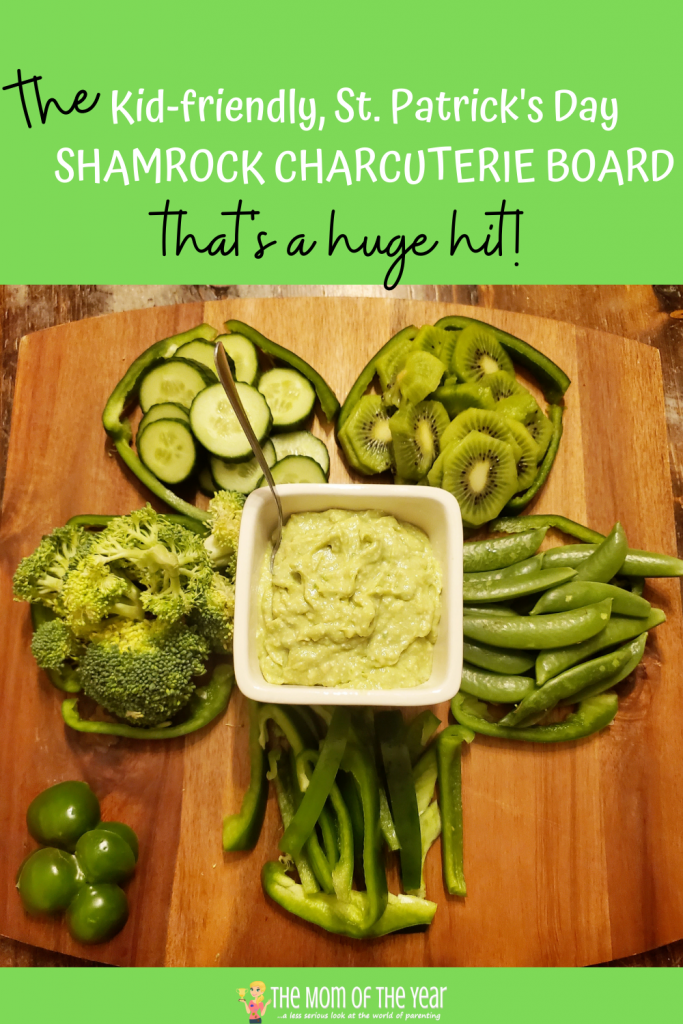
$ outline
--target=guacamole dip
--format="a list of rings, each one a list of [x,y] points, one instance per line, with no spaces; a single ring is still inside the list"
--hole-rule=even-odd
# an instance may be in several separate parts
[[[428,538],[420,529],[380,511],[353,512],[335,509],[329,511],[294,514],[286,522],[272,575],[270,571],[270,549],[265,555],[259,587],[258,658],[263,675],[268,683],[338,686],[371,689],[417,686],[430,678],[433,651],[440,615],[441,571]]]

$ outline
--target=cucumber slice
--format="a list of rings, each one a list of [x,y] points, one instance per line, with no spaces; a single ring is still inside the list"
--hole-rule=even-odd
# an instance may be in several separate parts
[[[232,359],[235,369],[234,376],[236,381],[243,382],[254,386],[259,376],[259,366],[257,349],[251,340],[239,333],[221,335],[215,340],[222,342],[228,356]]]
[[[217,379],[217,373],[215,369],[214,356],[214,350],[215,344],[199,339],[195,339],[182,345],[175,354],[175,358],[183,358],[200,363],[208,369],[212,374],[214,379]]]
[[[326,483],[327,481],[322,469],[317,461],[307,456],[290,455],[274,464],[271,471],[275,484],[304,483]],[[265,478],[263,475],[258,484],[259,488],[265,484]]]
[[[288,368],[275,368],[263,374],[258,385],[259,392],[265,397],[273,417],[273,431],[283,431],[298,427],[304,424],[312,412],[316,397],[314,388],[308,380],[296,370]]]
[[[212,379],[206,368],[197,363],[182,359],[171,358],[150,369],[144,376],[141,382],[139,400],[143,412],[147,413],[152,406],[160,403],[173,402],[189,410],[195,395],[211,383]]]
[[[178,419],[161,419],[148,424],[137,439],[137,448],[141,461],[165,484],[177,484],[187,479],[195,468],[197,457],[195,442],[191,431],[188,425]]]
[[[252,449],[236,417],[221,383],[207,387],[198,393],[193,402],[190,412],[191,427],[197,440],[212,454],[231,462],[245,462],[253,457]],[[242,404],[259,443],[263,442],[272,427],[272,417],[267,401],[257,389],[238,381],[236,388]]]
[[[326,477],[329,478],[330,464],[329,452],[325,443],[309,431],[296,431],[296,432],[277,434],[273,436],[272,442],[278,462],[291,455],[304,455],[314,459],[319,463]]]
[[[209,466],[205,465],[200,471],[197,477],[197,481],[199,489],[203,494],[209,497],[213,497],[217,489]]]
[[[253,458],[246,462],[236,463],[228,463],[213,455],[211,461],[211,472],[216,486],[222,490],[232,490],[247,494],[254,490],[263,476],[263,472],[257,460]],[[272,441],[268,440],[261,446],[269,468],[273,466],[278,459]]]
[[[305,376],[312,384],[315,389],[323,411],[330,422],[334,422],[340,407],[337,397],[321,375],[303,359],[294,353],[272,341],[250,326],[238,320],[227,320],[224,325],[227,331],[241,334],[253,342],[261,351],[274,358],[279,359]]]
[[[148,424],[160,419],[176,419],[184,422],[189,423],[189,414],[187,410],[178,404],[169,402],[165,402],[152,406],[142,418],[138,427],[138,434],[139,436]]]

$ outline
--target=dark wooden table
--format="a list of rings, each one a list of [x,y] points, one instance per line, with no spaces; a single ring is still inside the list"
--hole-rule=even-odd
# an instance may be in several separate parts
[[[683,558],[683,286],[420,286],[396,288],[392,296],[469,304],[485,310],[495,308],[551,318],[635,339],[658,348],[661,357],[667,416],[670,458],[679,556]],[[220,298],[257,296],[322,295],[386,296],[382,287],[307,286],[285,287],[197,286],[0,286],[0,302],[2,346],[0,350],[0,501],[2,494],[19,339],[25,334],[62,323],[117,311]],[[89,966],[91,962],[57,954],[0,937],[0,966]],[[608,966],[683,966],[683,938],[678,942],[616,962]]]

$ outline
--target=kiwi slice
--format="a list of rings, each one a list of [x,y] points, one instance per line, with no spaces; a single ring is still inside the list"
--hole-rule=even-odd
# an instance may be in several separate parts
[[[478,526],[495,518],[518,488],[515,462],[509,445],[484,433],[470,432],[459,444],[453,446],[445,461],[443,480],[441,486],[455,496],[459,503],[464,522],[472,526]]]
[[[516,468],[518,480],[518,490],[522,491],[527,489],[536,478],[539,448],[529,431],[521,422],[508,417],[507,426],[521,450],[521,454],[516,463]]]
[[[348,417],[338,435],[338,439],[350,466],[366,476],[383,472],[390,468],[392,435],[389,426],[389,418],[380,396],[370,394],[361,398]]]
[[[538,462],[542,459],[547,449],[553,434],[553,427],[547,416],[543,413],[538,404],[531,394],[527,393],[514,395],[497,403],[496,410],[506,418],[515,419],[523,424],[527,429],[538,447]]]
[[[394,345],[390,345],[378,355],[375,367],[379,377],[382,390],[386,391],[394,385],[397,375],[404,366],[408,356],[414,347],[414,337],[398,338]]]
[[[451,418],[455,418],[459,413],[470,407],[485,409],[494,409],[495,401],[490,388],[480,383],[474,383],[464,384],[458,383],[457,377],[453,376],[445,379],[444,383],[433,392],[433,398],[443,404]]]
[[[411,353],[408,357],[404,368],[399,373],[396,381],[403,399],[413,404],[417,404],[422,401],[437,388],[447,368],[440,359],[428,352],[419,350]]]
[[[443,330],[444,339],[439,349],[438,356],[447,368],[447,370],[454,372],[454,367],[453,363],[454,359],[455,349],[461,333],[461,330]]]
[[[431,325],[425,325],[419,329],[413,344],[413,349],[427,352],[440,358],[440,353],[444,345],[450,346],[449,332],[442,328]]]
[[[470,408],[459,414],[451,423],[445,432],[442,444],[444,448],[453,441],[461,441],[469,432],[476,431],[487,434],[507,444],[511,447],[515,462],[521,455],[521,450],[510,430],[506,419],[495,410],[486,410],[474,408]]]
[[[441,403],[434,401],[423,401],[416,405],[406,404],[389,419],[389,426],[393,442],[393,453],[397,474],[406,480],[417,481],[426,475],[441,451],[441,439],[449,423],[448,414]]]
[[[461,380],[468,382],[476,382],[486,375],[504,371],[514,377],[514,367],[509,357],[490,329],[485,325],[471,325],[463,329],[455,350],[454,364],[456,373]]]
[[[495,401],[499,401],[507,398],[515,394],[525,393],[529,394],[528,390],[516,380],[514,376],[505,371],[498,371],[498,372],[487,374],[481,379],[480,384],[489,387],[491,390]]]

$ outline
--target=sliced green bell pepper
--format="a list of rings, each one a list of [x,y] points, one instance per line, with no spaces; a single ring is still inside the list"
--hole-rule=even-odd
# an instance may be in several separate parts
[[[266,755],[259,741],[260,734],[259,705],[252,700],[248,700],[249,726],[250,783],[243,799],[240,812],[224,817],[222,834],[223,850],[229,851],[253,849],[259,838],[265,814],[268,793],[267,762]]]
[[[375,722],[385,771],[392,814],[400,846],[401,873],[404,890],[408,892],[418,890],[421,883],[421,838],[419,816],[415,787],[412,776],[410,756],[404,737],[405,729],[402,715],[399,710],[377,712]]]
[[[364,821],[363,856],[363,870],[367,895],[365,926],[369,928],[379,920],[386,909],[388,891],[382,853],[382,839],[380,825],[378,787],[378,779],[374,756],[367,749],[362,747],[351,737],[347,743],[341,765],[342,769],[352,774],[358,786]]]
[[[461,747],[463,742],[471,743],[474,738],[474,732],[469,728],[459,725],[448,727],[439,734],[436,741],[439,790],[439,802],[441,813],[442,837],[442,859],[444,878],[447,890],[452,895],[466,895],[466,888],[463,864],[463,833],[462,810],[461,765]]]

